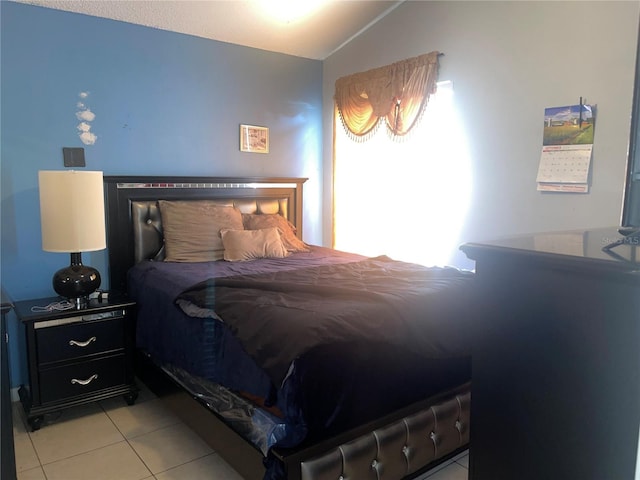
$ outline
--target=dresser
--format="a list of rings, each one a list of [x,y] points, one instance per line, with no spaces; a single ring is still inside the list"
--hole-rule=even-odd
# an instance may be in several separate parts
[[[105,299],[94,299],[83,309],[58,310],[60,298],[43,298],[16,302],[14,306],[17,317],[25,326],[29,376],[29,384],[20,386],[19,393],[29,424],[34,431],[40,428],[44,414],[71,407],[120,395],[131,405],[136,401],[138,390],[134,381],[133,361],[134,349],[134,314],[135,303],[122,296],[112,293]]]
[[[474,326],[473,335],[470,470],[470,480],[631,480],[635,478],[640,422],[640,249],[637,237],[623,241],[615,228],[530,235],[466,244],[460,248],[476,262],[477,302],[480,318]]]

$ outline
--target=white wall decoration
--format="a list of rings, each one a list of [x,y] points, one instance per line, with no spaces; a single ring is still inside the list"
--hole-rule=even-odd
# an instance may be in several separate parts
[[[91,122],[95,119],[96,115],[88,108],[85,102],[89,95],[89,92],[80,92],[78,96],[80,99],[77,103],[78,110],[76,113],[76,117],[80,122],[77,126],[78,134],[84,145],[94,145],[98,137],[91,130]]]

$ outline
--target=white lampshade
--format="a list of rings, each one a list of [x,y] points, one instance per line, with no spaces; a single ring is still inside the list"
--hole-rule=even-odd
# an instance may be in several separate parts
[[[104,196],[103,189],[103,173],[98,171],[84,171],[67,170],[63,171],[39,171],[40,206],[42,234],[42,247],[44,251],[69,253],[101,250],[106,248]]]

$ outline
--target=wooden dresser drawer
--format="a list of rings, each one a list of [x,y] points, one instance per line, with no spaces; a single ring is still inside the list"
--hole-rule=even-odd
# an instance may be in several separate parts
[[[41,403],[46,403],[87,394],[103,389],[126,384],[126,363],[124,353],[60,367],[42,370],[40,372],[40,379]]]
[[[36,333],[38,357],[39,364],[47,363],[110,351],[124,348],[124,318],[116,318],[108,320],[76,323],[37,329]]]

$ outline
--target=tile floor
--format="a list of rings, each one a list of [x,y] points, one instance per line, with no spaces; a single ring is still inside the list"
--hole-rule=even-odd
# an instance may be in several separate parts
[[[135,405],[129,406],[119,397],[45,416],[42,429],[32,433],[27,426],[19,403],[13,403],[14,419],[14,436],[17,476],[18,480],[200,480],[243,480],[240,476],[193,432],[163,407],[155,396],[141,385],[141,393]],[[466,452],[423,475],[419,479],[440,480],[466,480],[468,476],[468,456]]]

